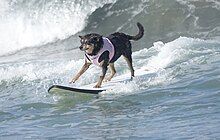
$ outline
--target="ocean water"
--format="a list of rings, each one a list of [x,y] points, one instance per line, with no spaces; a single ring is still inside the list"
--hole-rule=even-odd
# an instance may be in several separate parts
[[[109,139],[196,139],[207,140],[220,139],[220,13],[220,2],[216,0],[171,0],[167,1],[155,0],[74,0],[0,0],[0,139],[4,140],[19,139],[92,139],[96,140]],[[134,69],[145,69],[155,72],[144,80],[136,78],[131,82],[119,84],[114,90],[104,92],[97,95],[84,95],[65,93],[51,94],[46,91],[52,84],[66,84],[81,67],[83,62],[83,53],[78,48],[80,44],[78,36],[92,32],[96,32],[106,36],[111,33],[118,31],[133,34],[137,33],[136,21],[142,23],[145,29],[145,35],[140,41],[132,42],[133,48]],[[77,81],[76,85],[83,85],[96,81],[100,71],[96,66],[93,66]],[[118,75],[130,72],[124,60],[120,58],[115,64]]]

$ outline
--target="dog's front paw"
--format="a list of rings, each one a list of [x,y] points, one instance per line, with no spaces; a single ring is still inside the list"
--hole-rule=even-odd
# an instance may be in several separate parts
[[[69,82],[69,84],[75,83],[76,79],[71,79]]]
[[[93,87],[95,88],[101,88],[101,85],[98,84]]]

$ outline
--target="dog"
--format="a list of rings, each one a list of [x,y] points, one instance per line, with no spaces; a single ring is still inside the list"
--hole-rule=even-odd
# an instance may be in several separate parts
[[[70,83],[75,83],[76,79],[77,81],[81,75],[88,69],[91,64],[94,64],[102,68],[102,74],[101,74],[97,83],[94,87],[95,88],[100,88],[103,81],[105,77],[108,67],[109,66],[111,72],[110,76],[106,79],[106,81],[110,81],[114,76],[116,73],[115,67],[114,66],[114,62],[122,55],[125,59],[129,67],[131,74],[131,80],[134,76],[134,69],[132,63],[132,48],[130,40],[132,40],[136,41],[142,38],[144,34],[144,28],[140,23],[136,23],[139,30],[137,35],[133,36],[118,32],[111,34],[107,37],[103,37],[103,36],[96,33],[86,34],[88,35],[83,36],[79,36],[80,38],[81,45],[79,48],[80,50],[85,52],[85,60],[84,64],[81,69],[70,81]]]

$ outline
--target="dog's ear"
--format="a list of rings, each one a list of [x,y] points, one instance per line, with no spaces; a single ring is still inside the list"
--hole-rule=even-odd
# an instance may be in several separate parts
[[[83,36],[79,35],[79,38],[81,39],[85,38]]]

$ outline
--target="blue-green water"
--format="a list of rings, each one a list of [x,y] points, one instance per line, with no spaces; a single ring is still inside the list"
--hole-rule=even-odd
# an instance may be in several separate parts
[[[43,1],[24,1],[20,0],[14,1],[2,0],[0,4],[0,46],[1,50],[0,63],[0,139],[101,139],[211,139],[220,139],[220,42],[219,37],[220,33],[219,2],[214,0],[198,1],[172,0],[168,2],[156,0],[143,0],[131,1],[117,0],[100,2],[95,0],[69,1]],[[142,79],[136,78],[131,82],[119,84],[114,90],[101,93],[97,95],[85,95],[66,93],[49,94],[46,90],[53,84],[67,84],[71,77],[81,68],[83,61],[83,53],[78,50],[79,42],[78,35],[90,32],[98,32],[105,35],[118,31],[135,34],[138,28],[134,25],[138,21],[145,26],[145,36],[137,42],[132,42],[134,66],[136,70],[142,68],[155,72]],[[100,73],[100,68],[92,66],[79,80],[75,85],[81,85],[95,82]],[[115,65],[118,75],[129,72],[126,63],[123,59],[119,59]]]

